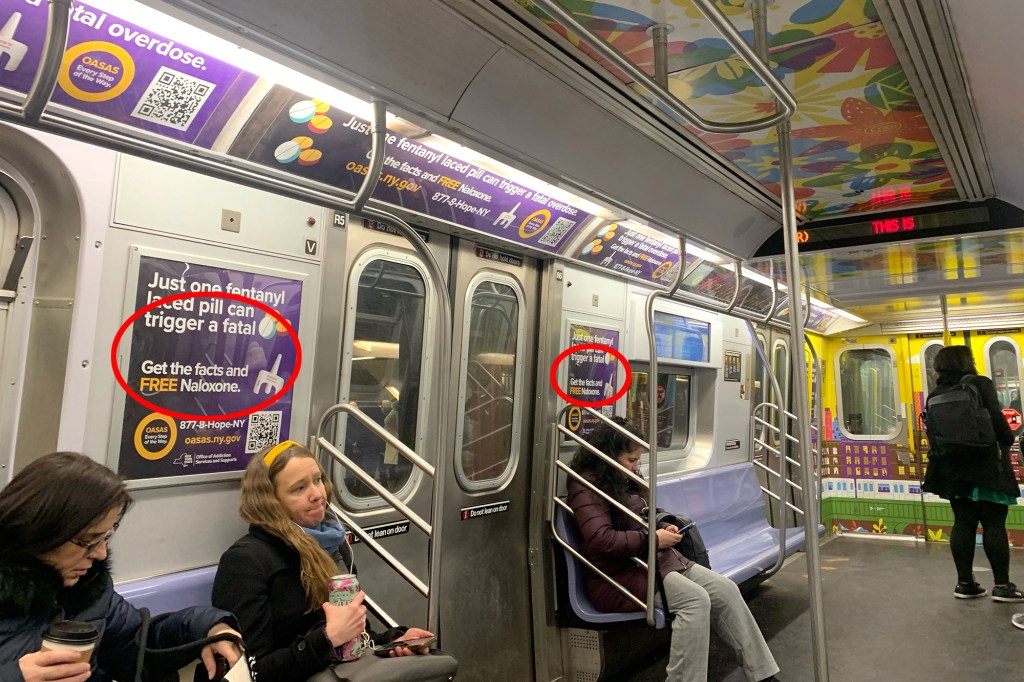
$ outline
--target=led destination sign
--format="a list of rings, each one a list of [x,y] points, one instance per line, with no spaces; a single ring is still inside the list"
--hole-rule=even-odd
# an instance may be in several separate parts
[[[987,227],[990,221],[989,207],[981,206],[955,210],[878,218],[870,221],[812,227],[798,231],[797,240],[803,250],[813,250],[838,246],[859,245],[880,241],[891,241],[903,239],[914,239],[975,231]]]

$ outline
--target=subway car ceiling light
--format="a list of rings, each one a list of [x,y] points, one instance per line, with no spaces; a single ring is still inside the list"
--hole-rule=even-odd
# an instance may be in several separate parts
[[[948,319],[948,329],[952,331],[967,331],[1024,327],[1024,314],[1014,313],[975,314],[959,316],[950,315]],[[879,329],[882,334],[904,334],[934,332],[941,332],[943,328],[943,322],[941,317],[929,317],[890,322],[883,322],[879,324]]]

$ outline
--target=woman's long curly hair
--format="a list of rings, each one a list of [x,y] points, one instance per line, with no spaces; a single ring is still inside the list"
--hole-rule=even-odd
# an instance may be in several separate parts
[[[247,467],[241,483],[240,515],[248,524],[256,525],[281,538],[296,549],[300,557],[300,579],[307,598],[308,613],[319,609],[328,598],[330,580],[337,572],[337,565],[312,537],[305,533],[291,517],[276,496],[276,479],[288,462],[295,458],[315,458],[311,452],[302,446],[296,445],[286,449],[274,459],[269,467],[265,463],[263,457],[272,448],[267,448],[254,456]],[[333,488],[323,468],[318,463],[328,502],[333,498]]]
[[[640,486],[581,445],[575,453],[569,467],[579,473],[591,472],[598,487],[620,503],[625,503],[629,496],[635,494],[644,495]],[[587,436],[586,441],[592,446],[614,459],[624,453],[639,447],[635,442],[603,421]],[[617,416],[611,417],[611,421],[643,441],[643,435],[626,419]]]

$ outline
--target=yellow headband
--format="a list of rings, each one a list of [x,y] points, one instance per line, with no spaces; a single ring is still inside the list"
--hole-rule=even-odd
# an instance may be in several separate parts
[[[280,454],[292,446],[302,447],[301,444],[291,440],[286,440],[273,447],[263,458],[265,465],[269,467]]]

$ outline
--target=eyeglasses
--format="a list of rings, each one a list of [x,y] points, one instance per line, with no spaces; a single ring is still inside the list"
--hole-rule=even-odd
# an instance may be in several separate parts
[[[114,534],[118,529],[120,523],[115,523],[111,529],[100,538],[92,542],[86,542],[75,539],[70,540],[71,543],[85,550],[86,557],[90,555],[101,545],[104,545],[109,542]]]

